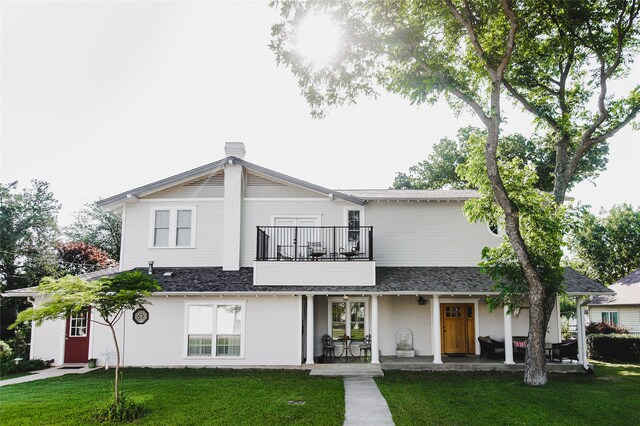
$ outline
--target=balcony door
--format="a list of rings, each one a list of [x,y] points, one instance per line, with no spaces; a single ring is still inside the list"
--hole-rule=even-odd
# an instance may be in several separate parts
[[[281,216],[273,218],[274,226],[282,228],[276,230],[276,241],[279,241],[279,252],[289,257],[294,258],[306,257],[307,252],[308,241],[317,241],[320,237],[320,231],[307,228],[310,227],[320,227],[320,216]]]

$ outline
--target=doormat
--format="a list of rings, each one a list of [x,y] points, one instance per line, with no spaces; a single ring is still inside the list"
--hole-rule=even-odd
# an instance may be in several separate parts
[[[466,354],[462,353],[450,353],[452,354],[447,354],[447,357],[466,357]]]
[[[85,366],[62,366],[64,367],[59,367],[59,369],[80,369],[84,367]]]

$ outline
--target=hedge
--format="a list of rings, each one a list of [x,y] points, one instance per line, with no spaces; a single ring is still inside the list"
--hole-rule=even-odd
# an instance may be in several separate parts
[[[603,361],[616,361],[637,363],[640,362],[640,335],[620,334],[591,334],[587,336],[587,346],[590,358]]]

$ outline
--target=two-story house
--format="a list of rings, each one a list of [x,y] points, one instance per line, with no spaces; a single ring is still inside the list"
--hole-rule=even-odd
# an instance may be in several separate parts
[[[396,356],[399,332],[410,331],[416,356],[433,356],[432,363],[441,363],[445,355],[479,355],[478,336],[488,336],[511,343],[513,335],[528,335],[528,307],[523,305],[518,316],[488,309],[485,298],[496,294],[489,279],[477,268],[482,248],[500,243],[502,237],[495,228],[482,223],[469,223],[462,212],[463,203],[477,194],[470,190],[332,190],[247,162],[243,143],[226,143],[226,158],[99,201],[99,206],[122,213],[121,270],[144,268],[158,280],[163,290],[150,297],[151,305],[127,314],[118,326],[124,366],[270,366],[312,364],[325,354],[321,336],[333,337],[338,355],[344,351],[344,335],[354,356],[370,335],[371,363],[378,364],[381,356]],[[114,353],[112,338],[106,328],[92,323],[86,315],[59,321],[49,321],[33,330],[32,357],[55,359],[56,364],[86,361],[96,357],[101,364]],[[607,292],[606,288],[568,269],[566,273],[566,291],[580,300],[585,296]],[[561,342],[559,309],[555,307],[546,337],[548,343]],[[34,296],[36,304],[43,300],[29,289],[13,292],[14,296]],[[513,363],[511,344],[506,345],[506,363]]]

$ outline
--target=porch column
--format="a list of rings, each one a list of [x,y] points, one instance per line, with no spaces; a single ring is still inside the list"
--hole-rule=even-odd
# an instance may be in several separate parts
[[[440,312],[440,308],[439,295],[433,295],[432,302],[432,338],[433,362],[435,364],[442,364],[441,351],[441,329]]]
[[[378,295],[372,295],[371,298],[371,360],[371,364],[379,364],[379,341],[378,322],[379,324],[378,315]]]
[[[306,326],[306,365],[314,364],[314,295],[306,295],[307,301]]]
[[[583,365],[585,369],[588,369],[588,366],[586,350],[586,330],[584,320],[584,310],[582,305],[584,302],[584,296],[576,296],[576,308],[577,330],[578,358]]]
[[[504,313],[504,328],[505,360],[504,364],[514,364],[513,353],[513,347],[512,324],[512,317],[510,313],[508,313],[508,308],[506,305],[503,307]]]

